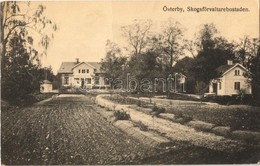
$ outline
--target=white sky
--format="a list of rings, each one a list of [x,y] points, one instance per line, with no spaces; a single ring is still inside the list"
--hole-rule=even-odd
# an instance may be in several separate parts
[[[48,50],[47,58],[43,58],[43,65],[47,66],[52,65],[55,74],[56,73],[62,61],[75,61],[75,58],[79,58],[82,61],[98,61],[105,56],[105,48],[106,40],[110,39],[121,46],[125,46],[121,34],[120,27],[131,23],[135,19],[151,19],[154,25],[153,30],[159,29],[161,23],[171,17],[180,22],[185,29],[185,37],[188,39],[193,39],[195,33],[199,31],[200,26],[205,23],[214,23],[222,36],[226,37],[229,40],[238,40],[245,35],[252,37],[259,37],[259,2],[256,0],[196,0],[184,0],[178,1],[159,1],[155,2],[149,1],[125,1],[121,2],[117,1],[85,1],[73,2],[69,1],[59,2],[31,2],[36,4],[40,3],[47,7],[45,15],[57,23],[60,29],[55,33],[55,37],[52,41],[52,43]],[[162,8],[165,6],[170,7],[182,7],[186,9],[188,6],[195,7],[245,7],[249,8],[250,12],[226,12],[228,13],[210,12],[205,13],[187,12],[182,13],[174,12],[164,12]]]

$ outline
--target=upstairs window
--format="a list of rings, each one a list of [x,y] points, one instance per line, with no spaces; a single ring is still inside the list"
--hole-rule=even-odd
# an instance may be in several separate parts
[[[82,73],[85,73],[85,69],[82,69]]]
[[[219,90],[223,89],[222,88],[222,84],[223,83],[219,82]]]
[[[81,70],[79,68],[78,73],[81,73]]]
[[[234,89],[236,90],[240,90],[240,82],[235,82],[234,85]]]
[[[89,73],[89,69],[87,69],[87,73]]]
[[[235,74],[236,76],[240,75],[240,70],[235,70]]]
[[[94,69],[94,73],[98,70]]]

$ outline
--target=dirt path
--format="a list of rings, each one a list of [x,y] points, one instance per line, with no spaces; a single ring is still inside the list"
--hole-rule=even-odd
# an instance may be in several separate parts
[[[23,109],[24,110],[14,110],[2,113],[2,163],[7,164],[93,164],[105,164],[130,163],[148,156],[153,152],[153,150],[135,140],[106,121],[102,118],[92,109],[90,100],[86,97],[80,96],[66,96],[64,95],[44,104]]]

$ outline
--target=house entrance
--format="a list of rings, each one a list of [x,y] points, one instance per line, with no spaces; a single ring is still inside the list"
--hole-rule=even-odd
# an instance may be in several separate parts
[[[217,83],[213,83],[213,93],[216,93],[217,95]]]
[[[83,88],[84,87],[84,83],[85,83],[84,79],[81,79],[81,87]]]

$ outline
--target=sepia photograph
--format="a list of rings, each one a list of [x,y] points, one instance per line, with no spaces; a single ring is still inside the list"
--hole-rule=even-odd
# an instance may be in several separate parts
[[[258,0],[159,0],[146,1],[142,0],[118,0],[40,1],[8,1],[2,0],[0,4],[1,102],[1,165],[150,165],[237,164],[260,164],[260,59],[259,18],[260,13]]]

